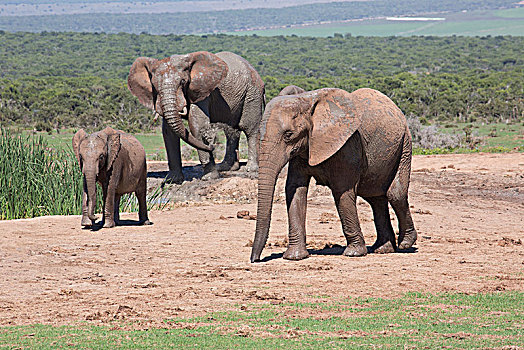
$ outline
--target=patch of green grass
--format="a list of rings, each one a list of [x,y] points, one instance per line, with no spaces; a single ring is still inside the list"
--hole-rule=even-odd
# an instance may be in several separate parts
[[[255,34],[261,36],[267,36],[290,35],[320,37],[332,36],[336,33],[349,34],[356,36],[393,36],[430,35],[440,36],[459,35],[469,36],[504,35],[524,36],[524,7],[511,9],[490,11],[477,11],[461,13],[431,15],[427,17],[445,17],[447,21],[425,21],[395,22],[382,19],[356,21],[299,27],[249,31],[228,33],[234,35],[248,35]]]
[[[164,142],[161,130],[158,128],[155,132],[149,133],[141,133],[133,134],[143,146],[145,150],[147,160],[157,161],[158,160],[167,160]],[[58,150],[68,150],[72,149],[72,139],[74,135],[74,130],[70,129],[60,130],[60,133],[36,132],[34,136],[40,136],[46,141],[49,146]],[[215,152],[217,161],[221,161],[225,153],[225,145],[226,141],[224,132],[218,131],[217,136],[218,147]],[[183,155],[183,159],[189,160],[198,161],[198,155],[196,151],[193,147],[189,146],[183,141],[181,141],[181,147]],[[240,155],[241,159],[247,159],[247,139],[242,132],[240,140]],[[34,133],[25,131],[23,135],[29,135]]]
[[[517,123],[508,124],[504,123],[454,123],[453,125],[449,124],[444,126],[441,130],[446,133],[452,133],[463,132],[465,128],[470,128],[472,131],[473,137],[481,138],[481,144],[477,147],[478,151],[498,153],[499,152],[508,152],[516,149],[522,151],[524,147],[524,125]]]
[[[105,327],[85,325],[57,327],[40,325],[0,328],[0,344],[6,347],[53,348],[64,347],[91,348],[204,348],[208,349],[241,348],[259,349],[276,348],[298,349],[309,348],[321,349],[354,348],[425,348],[429,349],[454,348],[468,349],[524,346],[524,292],[503,292],[491,294],[439,294],[407,293],[403,297],[394,299],[368,298],[333,299],[324,297],[319,302],[305,303],[284,303],[277,305],[248,305],[244,310],[212,313],[203,317],[170,319],[165,321],[165,327],[160,329],[130,330],[133,326],[118,323]]]
[[[146,152],[147,159],[152,160],[166,160],[165,148],[161,131],[159,130],[153,133],[147,133],[133,134],[143,146]],[[40,136],[45,140],[50,147],[60,150],[65,149],[72,149],[72,139],[74,135],[74,130],[70,129],[60,130],[60,133],[52,132],[51,134],[47,132],[36,132],[35,135]],[[28,132],[24,132],[24,134],[31,134]]]
[[[438,130],[444,133],[465,135],[466,130],[470,133],[472,141],[470,148],[465,146],[453,149],[443,148],[424,149],[415,147],[413,149],[413,154],[418,155],[430,155],[456,153],[469,153],[484,152],[489,153],[524,152],[524,125],[520,123],[447,123]]]
[[[524,7],[521,7],[517,8],[502,10],[495,11],[494,13],[497,17],[508,18],[519,18],[524,19]]]

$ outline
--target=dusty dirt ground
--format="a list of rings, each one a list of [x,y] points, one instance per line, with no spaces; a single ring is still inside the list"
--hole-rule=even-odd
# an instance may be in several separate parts
[[[175,317],[189,317],[219,310],[237,310],[251,304],[317,300],[318,296],[344,297],[367,296],[395,298],[408,291],[477,293],[510,290],[524,290],[524,153],[414,156],[410,200],[414,219],[419,235],[416,248],[409,252],[351,258],[341,256],[344,240],[332,199],[326,189],[312,184],[310,189],[307,230],[311,257],[298,263],[281,259],[287,232],[287,220],[283,194],[283,178],[279,181],[269,241],[263,253],[266,262],[249,264],[250,244],[254,234],[255,220],[237,219],[237,211],[247,210],[255,214],[256,181],[245,174],[204,182],[197,179],[172,188],[173,195],[189,199],[168,211],[152,211],[149,216],[155,225],[145,227],[135,226],[136,214],[124,214],[125,226],[95,231],[81,229],[79,216],[42,218],[0,222],[0,325],[47,324],[69,324],[85,321],[96,324],[118,320],[141,320],[149,326],[160,325],[162,320]],[[367,245],[374,243],[375,236],[370,207],[359,200],[359,214]],[[157,183],[166,163],[150,163],[151,184]],[[199,167],[186,168],[186,177],[191,178]]]

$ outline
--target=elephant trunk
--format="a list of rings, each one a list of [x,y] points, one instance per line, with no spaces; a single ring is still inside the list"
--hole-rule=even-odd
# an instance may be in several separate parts
[[[96,198],[97,194],[96,187],[96,175],[84,175],[85,177],[85,185],[87,190],[88,212],[88,216],[90,220],[95,221],[96,221],[97,217],[95,216]]]
[[[200,150],[209,151],[209,152],[213,151],[213,147],[205,144],[201,141],[194,137],[185,127],[182,121],[181,115],[185,112],[187,114],[187,108],[186,106],[182,112],[176,110],[176,103],[175,99],[165,98],[165,96],[162,100],[161,107],[163,111],[163,115],[168,125],[174,133],[187,143],[192,146]]]
[[[267,241],[268,237],[271,218],[272,206],[275,188],[279,173],[287,162],[289,157],[285,157],[275,162],[274,160],[280,157],[274,153],[261,153],[259,157],[258,198],[257,209],[257,216],[256,229],[250,261],[253,262],[260,261],[261,253]],[[261,150],[268,147],[266,144]]]

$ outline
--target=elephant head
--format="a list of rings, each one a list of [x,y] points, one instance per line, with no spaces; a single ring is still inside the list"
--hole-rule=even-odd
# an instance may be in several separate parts
[[[251,262],[258,261],[268,238],[274,191],[278,175],[292,157],[302,157],[307,160],[310,166],[316,166],[333,156],[359,128],[360,122],[351,99],[351,94],[343,90],[337,89],[321,89],[303,93],[298,95],[277,97],[269,103],[264,114],[261,126],[259,160],[258,199],[256,231],[251,257]]]
[[[99,174],[108,172],[112,167],[117,157],[121,147],[120,138],[120,133],[109,127],[101,131],[89,135],[82,129],[77,132],[73,138],[73,149],[75,154],[84,178],[84,192],[87,193],[88,203],[88,218],[94,222],[97,218],[94,214],[96,203],[96,182]]]
[[[204,100],[214,90],[225,77],[228,71],[226,63],[216,55],[203,51],[182,55],[176,55],[160,60],[144,57],[137,58],[131,67],[128,79],[128,87],[132,94],[136,96],[143,105],[153,110],[164,118],[172,131],[190,145],[200,150],[213,151],[212,147],[202,142],[189,133],[183,124],[182,119],[188,115],[190,104]]]

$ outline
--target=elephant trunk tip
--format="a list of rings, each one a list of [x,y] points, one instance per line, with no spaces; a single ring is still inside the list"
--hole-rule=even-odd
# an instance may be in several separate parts
[[[260,252],[259,254],[255,254],[254,251],[251,256],[250,261],[252,263],[260,262],[261,261],[260,256]]]

